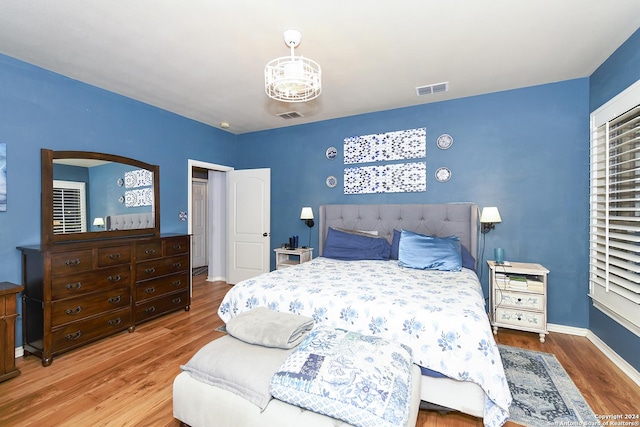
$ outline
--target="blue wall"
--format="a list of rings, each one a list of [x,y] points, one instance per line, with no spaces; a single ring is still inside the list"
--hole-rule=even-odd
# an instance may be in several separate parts
[[[590,79],[590,112],[592,112],[613,98],[632,84],[640,79],[640,30],[638,30],[593,73]],[[589,329],[636,369],[640,371],[640,338],[591,305],[589,316]]]
[[[304,243],[308,238],[308,228],[298,219],[302,206],[312,206],[316,215],[320,204],[335,203],[434,203],[472,201],[481,206],[498,206],[503,220],[486,238],[486,255],[492,259],[493,247],[503,247],[509,260],[540,263],[549,269],[549,322],[579,327],[588,326],[587,270],[588,176],[588,79],[570,81],[315,123],[238,136],[238,145],[246,154],[236,162],[240,168],[268,167],[272,169],[272,244],[275,248],[293,234],[299,235]],[[407,129],[427,127],[427,192],[417,193],[358,195],[344,195],[342,185],[343,168],[342,145],[345,137]],[[447,150],[439,150],[434,142],[442,132],[454,137],[453,146]],[[446,183],[436,182],[433,172],[441,165],[452,170],[452,178]],[[329,146],[338,147],[339,156],[329,161],[324,154]],[[333,189],[324,184],[328,175],[337,176],[341,183]],[[318,237],[315,227],[311,245],[317,249]],[[486,267],[482,277],[486,297],[487,277]]]
[[[82,83],[5,56],[0,55],[0,141],[7,144],[7,211],[0,214],[0,280],[21,283],[21,258],[16,246],[40,243],[40,149],[99,151],[135,158],[160,166],[161,232],[166,233],[187,233],[187,223],[179,220],[179,211],[187,211],[188,159],[192,159],[232,166],[235,158],[234,135],[145,104]],[[17,323],[17,344],[22,342],[22,328],[20,318]]]

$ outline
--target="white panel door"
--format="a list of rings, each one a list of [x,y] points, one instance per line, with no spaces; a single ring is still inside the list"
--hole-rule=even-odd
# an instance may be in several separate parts
[[[207,266],[207,180],[193,179],[192,186],[192,268]]]
[[[228,246],[227,283],[234,284],[270,270],[270,169],[252,169],[250,170],[235,170],[227,172],[227,185],[228,231],[227,238]]]

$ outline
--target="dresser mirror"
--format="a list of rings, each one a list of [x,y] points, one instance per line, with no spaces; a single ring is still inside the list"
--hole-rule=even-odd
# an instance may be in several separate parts
[[[58,243],[85,240],[150,235],[159,236],[159,167],[137,160],[121,156],[93,152],[75,151],[57,151],[41,149],[42,163],[42,245],[48,245]]]

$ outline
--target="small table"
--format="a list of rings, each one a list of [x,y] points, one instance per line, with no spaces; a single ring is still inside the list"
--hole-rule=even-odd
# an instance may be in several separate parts
[[[273,250],[276,254],[276,269],[281,269],[300,264],[312,260],[313,248],[299,248],[291,249],[281,248],[277,248]]]
[[[20,371],[15,367],[15,323],[18,315],[16,309],[16,294],[20,292],[25,288],[21,285],[17,285],[9,282],[0,282],[0,351],[0,378],[0,382],[10,379],[19,375]]]

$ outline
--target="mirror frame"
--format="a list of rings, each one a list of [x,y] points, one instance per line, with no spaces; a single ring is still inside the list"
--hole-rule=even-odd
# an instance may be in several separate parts
[[[94,152],[78,151],[55,151],[47,149],[41,149],[41,241],[44,246],[60,243],[104,239],[144,236],[160,236],[160,210],[159,166],[150,164],[137,160],[121,156]],[[154,202],[153,206],[154,220],[154,228],[105,231],[89,231],[77,233],[54,234],[53,229],[53,163],[55,159],[88,159],[115,162],[153,171],[153,180]]]

